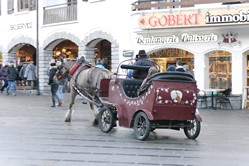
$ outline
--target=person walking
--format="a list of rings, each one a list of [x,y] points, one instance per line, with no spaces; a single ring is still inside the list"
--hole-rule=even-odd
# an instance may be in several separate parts
[[[57,99],[58,105],[59,106],[63,105],[62,104],[61,100],[59,98],[56,93],[58,89],[59,86],[58,83],[56,83],[53,79],[53,78],[55,75],[57,71],[57,68],[56,63],[51,63],[50,66],[51,66],[49,72],[49,80],[48,85],[52,86],[51,87],[52,101],[52,106],[50,107],[54,107],[56,106],[55,104]]]
[[[20,78],[21,76],[22,82],[22,86],[26,86],[26,79],[28,79],[24,77],[26,76],[24,76],[27,65],[26,63],[23,63],[22,67],[19,73]]]
[[[18,76],[18,72],[15,66],[14,67],[14,62],[12,61],[10,61],[9,67],[7,69],[7,77],[8,85],[6,89],[6,95],[9,95],[9,91],[10,87],[12,91],[12,95],[15,96],[16,96],[16,81]]]
[[[105,68],[101,60],[102,59],[97,59],[96,63],[96,67],[101,68]]]
[[[24,78],[25,77],[26,77],[28,82],[28,85],[32,87],[34,90],[35,88],[36,72],[36,68],[34,64],[34,61],[31,60],[27,66],[25,70]]]
[[[58,86],[58,88],[56,94],[58,97],[60,101],[59,105],[57,106],[61,106],[62,104],[62,103],[64,96],[63,94],[65,82],[67,81],[67,77],[63,77],[65,78],[60,79]],[[63,59],[62,61],[60,60],[59,59],[56,63],[57,69],[61,67]]]
[[[7,72],[8,64],[7,61],[4,66],[0,69],[0,73],[1,77],[0,79],[4,82],[0,90],[2,94],[4,90],[4,87],[5,89],[8,85],[7,76]]]

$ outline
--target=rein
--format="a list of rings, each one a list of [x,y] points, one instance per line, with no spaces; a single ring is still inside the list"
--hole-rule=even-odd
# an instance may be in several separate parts
[[[63,67],[64,67],[66,71],[63,73],[58,75],[57,78],[59,81],[64,78],[69,74],[71,68],[67,67],[65,63],[63,63]],[[60,70],[59,69],[59,71],[60,71]],[[70,75],[70,77],[71,77],[71,76]]]

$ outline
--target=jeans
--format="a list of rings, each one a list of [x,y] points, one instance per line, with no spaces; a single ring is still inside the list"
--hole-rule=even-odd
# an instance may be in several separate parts
[[[58,89],[56,93],[56,94],[61,101],[63,100],[63,85],[59,85]]]
[[[51,89],[52,99],[53,105],[57,99],[58,102],[60,102],[60,100],[56,93],[58,89],[58,86],[60,85],[56,84],[51,84]]]
[[[4,88],[6,88],[8,85],[8,81],[6,80],[4,80],[4,83],[1,88],[1,92],[3,92]]]
[[[8,96],[9,92],[10,87],[12,91],[12,95],[16,96],[16,81],[12,81],[8,80],[8,85],[6,89],[6,93]]]

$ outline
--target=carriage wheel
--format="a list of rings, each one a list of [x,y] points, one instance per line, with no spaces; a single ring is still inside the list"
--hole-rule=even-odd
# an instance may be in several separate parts
[[[184,127],[184,132],[187,138],[195,140],[193,139],[196,139],[198,137],[201,129],[201,125],[199,121],[198,121],[196,117],[195,116],[194,120],[188,121],[188,123],[191,123],[186,127]]]
[[[134,125],[134,131],[136,138],[140,140],[144,140],[148,137],[151,130],[151,124],[147,116],[144,112],[140,112],[135,116]]]
[[[112,111],[107,107],[102,107],[104,108],[101,108],[99,115],[98,122],[99,120],[99,126],[101,130],[102,131],[106,133],[110,132],[112,130],[114,122],[114,116]]]

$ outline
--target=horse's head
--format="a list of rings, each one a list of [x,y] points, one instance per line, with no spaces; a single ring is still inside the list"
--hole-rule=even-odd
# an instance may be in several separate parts
[[[75,62],[75,60],[67,59],[66,59],[62,61],[59,61],[59,63],[57,63],[57,69],[58,69],[56,74],[55,74],[54,78],[53,78],[55,82],[59,83],[60,81],[61,80],[67,77],[68,77],[69,72]]]

